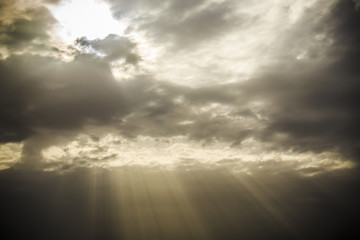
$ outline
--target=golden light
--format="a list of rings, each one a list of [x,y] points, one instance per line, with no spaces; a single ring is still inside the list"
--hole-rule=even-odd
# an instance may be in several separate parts
[[[102,2],[95,0],[74,0],[70,1],[67,1],[63,4],[59,6],[51,6],[49,7],[55,17],[61,25],[58,34],[66,44],[72,44],[76,38],[85,36],[89,39],[103,38],[110,34],[116,34],[121,35],[126,27],[125,24],[118,21],[113,18],[110,11],[109,6]]]

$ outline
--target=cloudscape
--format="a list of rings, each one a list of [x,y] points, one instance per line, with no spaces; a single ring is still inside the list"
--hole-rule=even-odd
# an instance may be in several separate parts
[[[16,239],[314,239],[354,239],[359,236],[359,179],[358,166],[360,159],[360,2],[356,0],[275,0],[271,1],[229,0],[1,0],[0,6],[0,202],[4,208],[5,231]]]

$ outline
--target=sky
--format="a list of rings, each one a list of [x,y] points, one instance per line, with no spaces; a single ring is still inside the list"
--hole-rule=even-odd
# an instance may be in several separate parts
[[[145,207],[135,201],[134,206],[142,206],[167,219],[172,218],[160,210],[161,202],[168,203],[173,215],[181,217],[172,193],[190,216],[186,215],[196,227],[188,228],[180,220],[162,228],[166,221],[151,227],[143,209],[134,220],[141,231],[124,224],[124,239],[141,239],[148,233],[156,240],[161,228],[164,234],[187,233],[195,239],[216,239],[226,235],[226,227],[208,219],[224,218],[224,222],[246,221],[245,216],[237,214],[253,208],[249,226],[264,225],[264,237],[245,227],[238,233],[234,225],[227,234],[253,239],[275,236],[287,239],[291,236],[307,239],[318,235],[309,218],[323,222],[320,233],[332,226],[341,236],[350,230],[339,223],[326,221],[330,209],[341,216],[339,206],[347,203],[346,213],[352,214],[360,212],[355,202],[360,198],[351,191],[358,189],[357,171],[360,159],[360,65],[360,2],[356,0],[274,0],[270,1],[234,0],[1,0],[0,5],[0,170],[2,203],[8,205],[15,199],[32,196],[23,189],[35,188],[36,199],[31,202],[21,200],[20,207],[6,212],[16,221],[23,211],[45,204],[55,215],[35,215],[45,224],[49,218],[62,225],[73,217],[72,212],[55,221],[56,214],[62,214],[52,202],[47,202],[45,193],[69,195],[79,187],[78,199],[69,203],[62,198],[61,208],[73,208],[86,198],[79,197],[95,191],[105,191],[106,198],[93,197],[95,202],[110,201],[109,206],[125,207],[132,201],[130,196],[116,202],[110,190],[82,185],[100,174],[105,186],[126,192],[125,187],[135,188],[134,198],[146,202]],[[110,208],[100,210],[103,228],[93,236],[115,233],[108,227],[118,221],[109,216]],[[88,222],[77,231],[67,224],[64,238],[87,239]],[[331,191],[335,200],[310,215],[310,210],[325,203]],[[151,205],[148,198],[157,191],[162,195]],[[290,208],[303,224],[290,220]],[[21,226],[26,229],[37,229],[24,224],[31,219],[26,218]],[[299,188],[301,193],[295,194],[288,188]],[[227,198],[221,205],[222,188]],[[50,187],[66,185],[57,192]],[[350,226],[356,226],[353,218],[349,217]],[[127,168],[134,176],[122,174]],[[234,215],[223,213],[235,208]],[[284,200],[288,209],[278,206]],[[114,178],[127,183],[120,186]],[[72,178],[84,180],[74,180],[76,187],[70,184]],[[168,185],[161,183],[161,179],[168,179]],[[143,232],[144,236],[136,236],[134,232]],[[214,188],[205,189],[209,182]],[[239,198],[245,205],[237,205]],[[125,212],[123,218],[132,218]],[[209,213],[210,206],[217,210]],[[265,210],[256,209],[260,204]],[[342,193],[342,187],[350,189]],[[81,223],[80,217],[73,222]],[[8,223],[9,229],[16,224]],[[275,223],[268,216],[275,217]]]

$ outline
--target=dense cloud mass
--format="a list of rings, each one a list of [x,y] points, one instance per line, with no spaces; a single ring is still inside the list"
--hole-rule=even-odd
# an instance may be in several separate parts
[[[43,2],[19,8],[15,2],[5,2],[0,5],[0,13],[16,9],[14,16],[7,14],[0,18],[0,46],[2,58],[0,62],[0,142],[4,144],[16,142],[23,144],[21,163],[41,164],[43,150],[56,145],[62,146],[80,134],[92,135],[95,140],[109,133],[128,140],[146,137],[170,140],[180,136],[202,144],[223,143],[234,149],[246,148],[244,142],[251,140],[264,145],[256,154],[268,151],[321,154],[326,152],[341,153],[345,159],[359,160],[360,146],[359,118],[360,34],[360,14],[357,1],[329,1],[325,8],[320,0],[308,7],[296,1],[280,1],[276,9],[272,6],[271,11],[279,11],[281,16],[302,11],[290,25],[276,26],[271,25],[272,15],[263,18],[257,14],[264,10],[251,1],[148,1],[108,0],[114,17],[119,21],[126,20],[128,25],[125,35],[111,33],[105,38],[89,39],[85,36],[78,36],[73,45],[64,46],[55,41],[59,23]],[[250,75],[237,72],[245,63],[246,54],[255,59],[250,65],[259,64]],[[199,85],[196,79],[192,82],[173,80],[191,73],[190,80],[199,75]],[[253,12],[242,11],[242,6],[253,6]],[[266,39],[259,46],[252,42],[257,38]],[[59,1],[45,1],[45,4],[66,4]],[[267,35],[266,29],[276,31],[274,35]],[[187,62],[186,56],[190,56],[194,64]],[[158,49],[153,57],[150,48]],[[159,75],[156,70],[168,73]],[[192,73],[194,66],[199,69]],[[249,46],[242,49],[238,46]]]
[[[301,69],[293,69],[284,76],[279,69],[274,68],[277,72],[267,75],[268,80],[259,80],[263,83],[252,87],[257,90],[263,88],[263,95],[269,94],[275,97],[273,110],[270,114],[268,125],[264,137],[268,137],[275,133],[280,132],[288,134],[289,138],[281,145],[298,148],[302,151],[309,149],[313,151],[322,151],[327,148],[337,148],[345,154],[351,154],[358,160],[359,146],[359,128],[358,124],[359,118],[359,72],[359,32],[360,16],[354,1],[341,1],[332,9],[332,13],[318,27],[329,30],[328,37],[334,41],[325,60],[325,64],[315,69],[311,66],[309,71],[306,66]],[[302,67],[294,65],[297,68]]]
[[[360,0],[278,0],[264,1],[240,0],[0,0],[0,200],[3,235],[16,239],[107,239],[207,239],[307,239],[359,239],[360,163]]]

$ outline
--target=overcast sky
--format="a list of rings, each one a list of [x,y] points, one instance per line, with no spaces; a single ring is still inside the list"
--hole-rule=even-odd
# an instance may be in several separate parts
[[[360,101],[360,0],[43,0],[0,0],[0,199],[2,235],[17,239],[77,239],[131,239],[225,239],[360,239],[359,225]]]
[[[14,166],[55,170],[98,165],[109,167],[137,164],[171,167],[183,164],[195,166],[197,164],[226,165],[235,170],[248,172],[250,165],[258,167],[265,162],[273,170],[285,168],[297,169],[309,175],[341,168],[353,168],[359,158],[359,129],[360,19],[358,1],[314,0],[235,1],[231,0],[156,0],[52,1],[8,1],[0,3],[0,150],[0,168],[5,169]]]

